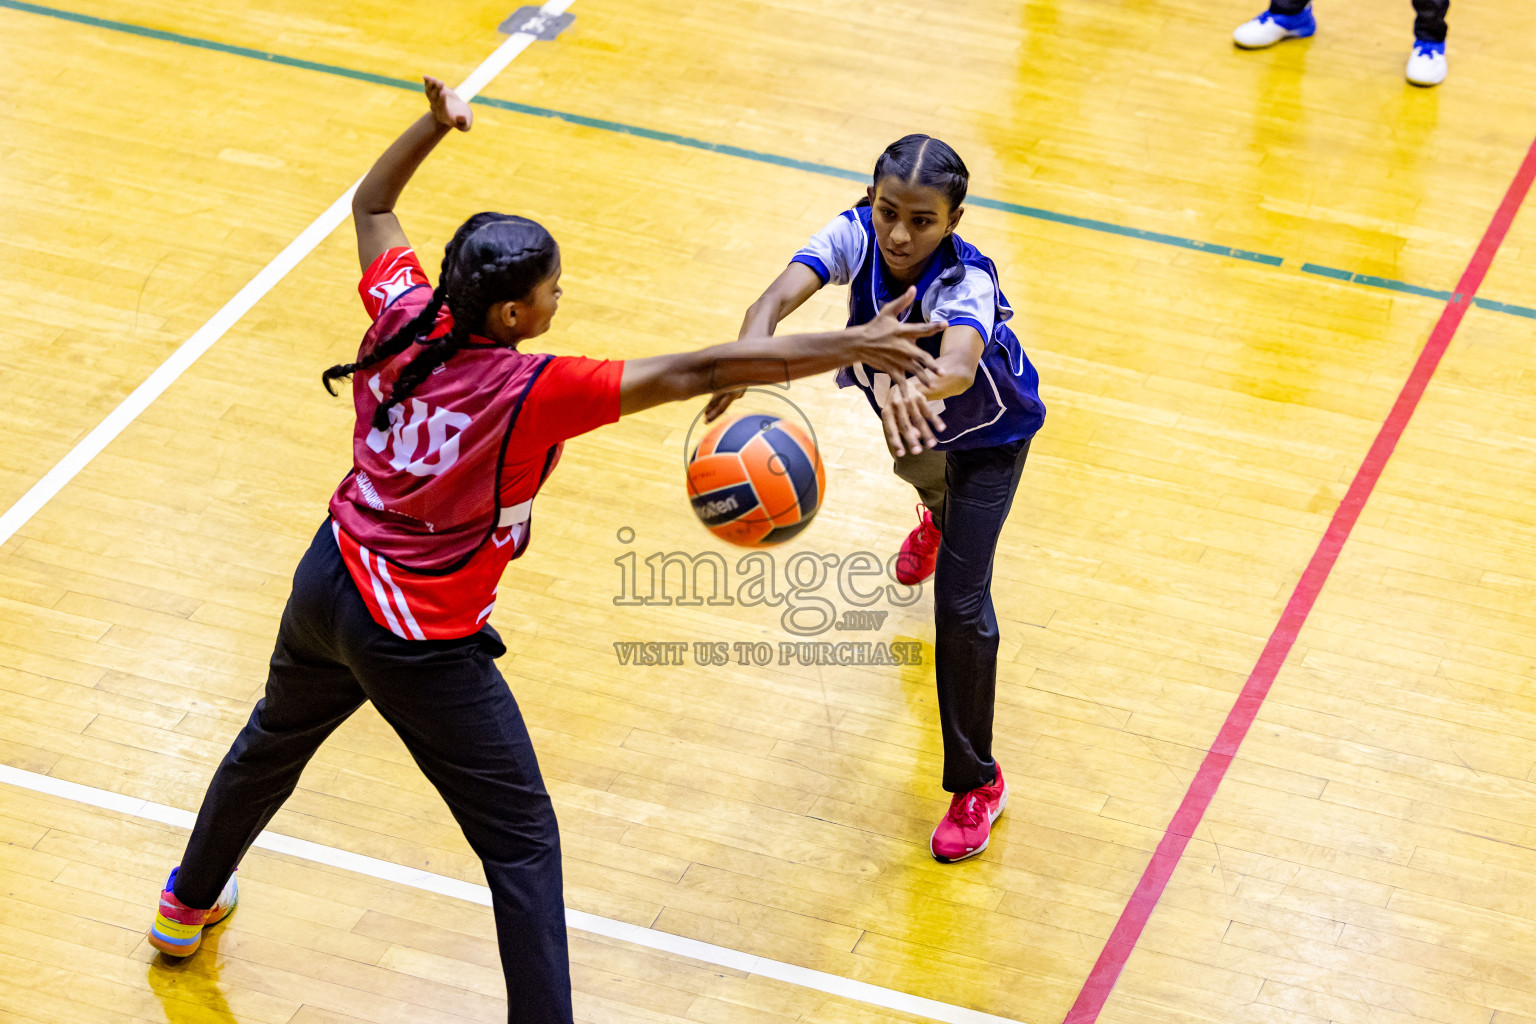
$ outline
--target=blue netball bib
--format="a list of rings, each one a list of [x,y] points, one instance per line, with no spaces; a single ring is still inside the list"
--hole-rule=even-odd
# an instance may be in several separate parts
[[[916,285],[918,299],[906,315],[909,322],[940,320],[971,326],[986,340],[973,385],[961,394],[936,402],[947,428],[937,435],[939,450],[989,447],[1032,437],[1043,424],[1045,409],[1038,395],[1038,375],[1006,321],[1014,315],[1001,290],[993,261],[954,234],[935,253]],[[871,208],[862,207],[844,212],[808,243],[793,259],[810,267],[827,283],[849,284],[849,327],[873,320],[882,306],[894,298],[874,234]],[[878,415],[886,402],[892,380],[862,363],[838,371],[839,387],[859,386]],[[920,346],[937,358],[941,345],[941,334],[918,340]]]

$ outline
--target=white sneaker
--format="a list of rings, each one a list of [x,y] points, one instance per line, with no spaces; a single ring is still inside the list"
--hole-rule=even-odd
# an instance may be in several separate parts
[[[1287,38],[1308,38],[1316,32],[1315,19],[1310,4],[1298,15],[1277,15],[1267,11],[1236,29],[1232,36],[1237,46],[1247,49],[1256,49],[1269,47]]]
[[[1407,64],[1406,77],[1411,84],[1424,87],[1432,87],[1444,81],[1448,73],[1448,66],[1444,43],[1417,41]]]

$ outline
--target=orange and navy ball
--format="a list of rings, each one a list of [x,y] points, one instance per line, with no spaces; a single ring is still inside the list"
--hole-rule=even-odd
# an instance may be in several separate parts
[[[688,491],[694,511],[709,530],[722,539],[743,546],[764,546],[780,543],[798,534],[813,518],[825,492],[825,472],[817,448],[801,427],[770,414],[749,414],[718,423],[707,432],[691,456],[687,471]]]

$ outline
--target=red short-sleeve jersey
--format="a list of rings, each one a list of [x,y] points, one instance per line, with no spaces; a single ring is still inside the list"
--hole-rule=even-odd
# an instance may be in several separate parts
[[[389,429],[373,429],[371,420],[397,375],[423,349],[418,344],[355,375],[352,389],[359,419],[354,434],[354,467],[330,501],[337,539],[350,574],[377,622],[404,638],[435,639],[465,636],[479,629],[491,612],[502,571],[529,545],[532,500],[558,461],[565,440],[617,420],[623,362],[525,353],[476,337],[390,412]],[[358,290],[374,324],[361,343],[360,358],[414,319],[431,302],[432,286],[411,248],[385,251],[364,273]],[[439,336],[454,326],[450,313],[441,311],[430,335]]]

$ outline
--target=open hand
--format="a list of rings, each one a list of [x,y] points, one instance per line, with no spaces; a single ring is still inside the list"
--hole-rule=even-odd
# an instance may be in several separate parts
[[[902,319],[916,297],[915,287],[909,287],[903,295],[886,304],[875,318],[862,327],[863,340],[855,346],[856,361],[860,361],[898,381],[914,374],[920,383],[929,384],[935,380],[936,359],[915,344],[916,339],[943,331],[949,325],[944,321],[906,323]]]
[[[429,76],[423,76],[424,90],[431,106],[432,113],[441,124],[467,132],[473,124],[473,113],[468,103],[459,97],[455,91],[439,79]]]
[[[893,380],[881,413],[882,423],[888,448],[893,457],[915,454],[938,445],[936,433],[942,433],[945,428],[944,421],[925,394],[914,378]]]

